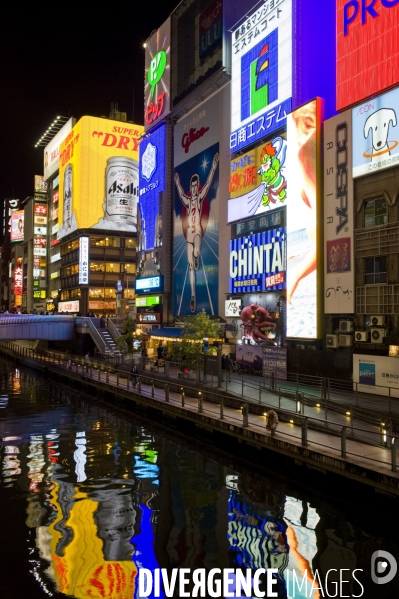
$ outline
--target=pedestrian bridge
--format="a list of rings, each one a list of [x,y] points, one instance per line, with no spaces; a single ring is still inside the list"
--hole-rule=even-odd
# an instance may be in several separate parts
[[[75,317],[68,315],[31,315],[26,314],[16,315],[12,314],[8,315],[4,314],[0,316],[0,341],[7,340],[71,340],[74,338],[75,322]]]

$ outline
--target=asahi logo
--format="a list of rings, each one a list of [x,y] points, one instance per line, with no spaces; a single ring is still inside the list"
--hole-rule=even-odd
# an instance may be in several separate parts
[[[348,168],[347,127],[347,122],[338,125],[336,131],[336,198],[339,204],[336,208],[336,215],[338,216],[339,222],[336,228],[337,236],[348,223]]]

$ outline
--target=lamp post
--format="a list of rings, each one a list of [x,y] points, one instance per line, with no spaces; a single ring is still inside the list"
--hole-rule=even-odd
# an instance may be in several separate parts
[[[121,315],[121,306],[122,286],[122,281],[118,280],[115,287],[116,293],[116,315],[118,319]]]

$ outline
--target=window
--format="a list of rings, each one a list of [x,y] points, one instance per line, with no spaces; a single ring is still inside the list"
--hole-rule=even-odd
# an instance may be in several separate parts
[[[376,256],[378,257],[365,258],[365,284],[376,284],[387,283],[387,256]]]
[[[136,249],[136,239],[126,239],[125,242],[125,247],[129,249]]]
[[[105,299],[115,299],[116,297],[116,292],[114,288],[105,288],[104,291],[105,295]]]
[[[136,272],[136,264],[123,264],[121,265],[122,269],[122,273],[123,272],[127,274],[135,274]]]
[[[120,271],[120,264],[118,263],[111,263],[107,262],[106,265],[106,272],[109,273],[119,273]]]
[[[99,299],[103,299],[104,297],[104,289],[102,288],[89,288],[89,299],[94,299],[92,300]]]
[[[91,236],[90,239],[90,246],[95,247],[120,247],[120,238],[118,237],[105,237]]]
[[[135,293],[133,288],[126,288],[128,289],[124,289],[124,291],[123,295],[124,299],[134,299],[135,297]]]
[[[93,273],[101,273],[105,271],[105,263],[102,262],[98,262],[90,261],[89,266],[90,272]]]
[[[388,220],[388,212],[387,203],[385,198],[375,198],[377,199],[369,200],[365,201],[364,206],[364,228],[387,224]]]

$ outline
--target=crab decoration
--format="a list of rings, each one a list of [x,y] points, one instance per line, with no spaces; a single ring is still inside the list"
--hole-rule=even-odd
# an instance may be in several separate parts
[[[252,304],[244,308],[243,308],[240,315],[242,322],[241,326],[244,331],[244,336],[252,338],[257,343],[267,343],[274,346],[277,345],[275,341],[268,336],[271,331],[275,331],[277,325],[272,319],[268,311],[264,308],[256,304]]]

